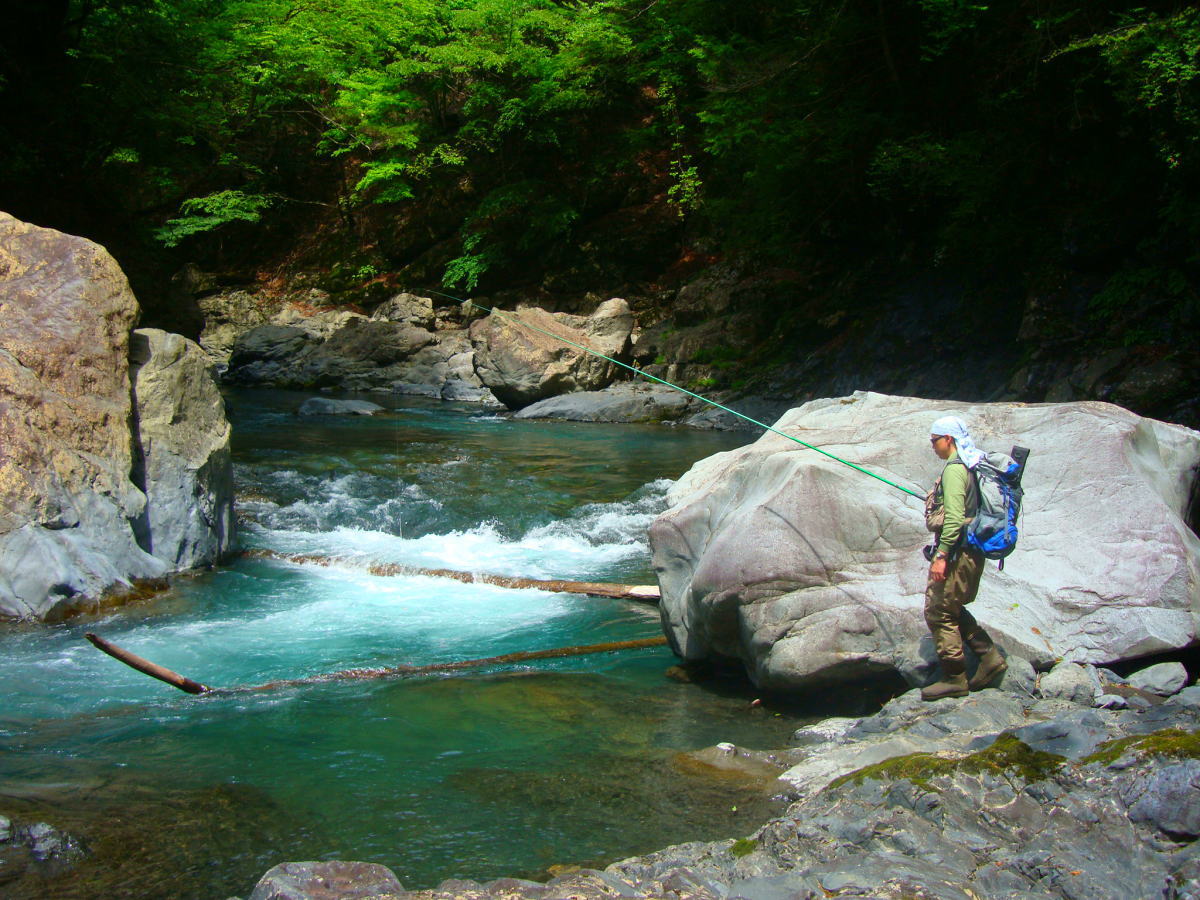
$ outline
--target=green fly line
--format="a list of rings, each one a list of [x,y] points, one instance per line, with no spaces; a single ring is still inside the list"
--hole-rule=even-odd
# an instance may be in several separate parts
[[[472,300],[466,300],[433,290],[429,292],[468,304],[504,320],[514,322],[523,327],[550,337],[628,370],[639,376],[664,385],[719,409],[825,456],[919,499],[925,500],[924,496],[859,465],[844,459],[772,426],[663,379],[650,374],[635,366],[627,364],[560,335],[546,330],[505,312],[484,306]]]

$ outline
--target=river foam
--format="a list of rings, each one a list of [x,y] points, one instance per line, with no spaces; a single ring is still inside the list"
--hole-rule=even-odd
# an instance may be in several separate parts
[[[255,499],[242,505],[246,514],[244,543],[286,554],[325,556],[347,567],[392,564],[536,578],[598,579],[612,573],[622,562],[647,559],[646,528],[666,506],[665,496],[672,482],[664,478],[644,486],[623,502],[586,504],[567,517],[529,528],[517,536],[509,536],[501,522],[493,519],[468,528],[405,537],[403,525],[404,512],[414,503],[433,503],[416,484],[400,486],[399,496],[380,499],[376,490],[365,494],[361,477],[349,476],[315,481],[293,471],[280,473],[281,481],[305,484],[310,493],[289,502]]]

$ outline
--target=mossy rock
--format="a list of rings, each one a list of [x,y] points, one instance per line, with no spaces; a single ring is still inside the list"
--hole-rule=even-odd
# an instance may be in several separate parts
[[[1044,780],[1054,775],[1066,762],[1066,757],[1035,750],[1012,735],[1006,733],[999,736],[993,744],[985,749],[960,758],[950,758],[930,753],[916,753],[885,760],[839,777],[830,783],[831,788],[850,782],[860,784],[867,779],[886,781],[891,780],[905,780],[926,790],[934,790],[931,780],[943,776],[951,776],[957,772],[972,774],[990,773],[1005,776],[1017,775],[1028,783]]]
[[[758,844],[757,840],[750,838],[741,838],[734,841],[729,849],[730,853],[736,858],[742,858],[752,853],[758,848]]]
[[[1200,731],[1187,732],[1181,729],[1171,728],[1145,735],[1132,736],[1105,742],[1093,753],[1082,760],[1082,764],[1099,763],[1107,766],[1132,752],[1142,757],[1157,756],[1178,759],[1200,759]]]

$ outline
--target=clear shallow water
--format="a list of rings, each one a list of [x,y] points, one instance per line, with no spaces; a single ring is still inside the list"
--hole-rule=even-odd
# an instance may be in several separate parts
[[[662,675],[675,660],[666,648],[624,652],[417,679],[335,683],[263,693],[190,698],[96,652],[81,636],[91,629],[152,660],[212,686],[233,686],[357,667],[444,662],[533,649],[639,638],[660,633],[654,606],[418,577],[372,577],[365,566],[379,561],[532,577],[652,583],[644,528],[664,505],[665,490],[695,459],[741,444],[745,437],[676,429],[515,422],[460,407],[404,399],[392,413],[373,418],[299,418],[293,413],[304,396],[279,391],[230,394],[243,546],[335,557],[330,566],[244,558],[213,572],[179,580],[168,594],[103,618],[51,628],[13,627],[0,633],[0,813],[25,821],[48,821],[82,838],[91,854],[67,873],[23,865],[0,850],[0,894],[7,896],[221,897],[248,893],[259,874],[278,861],[334,857],[384,862],[412,889],[448,878],[542,877],[553,863],[600,864],[677,841],[743,834],[770,812],[769,800],[743,783],[697,776],[676,754],[726,740],[764,749],[782,745],[796,723],[738,692],[676,683]]]

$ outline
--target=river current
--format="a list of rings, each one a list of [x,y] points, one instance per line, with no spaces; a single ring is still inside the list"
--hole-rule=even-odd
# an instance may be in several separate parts
[[[11,897],[245,897],[267,867],[288,860],[337,858],[383,862],[412,890],[449,878],[545,877],[556,864],[600,865],[675,842],[745,835],[775,809],[761,791],[696,771],[680,754],[726,740],[762,750],[782,746],[797,721],[769,704],[753,706],[744,684],[681,684],[663,675],[677,660],[663,647],[416,678],[330,683],[255,694],[191,697],[137,673],[93,649],[82,637],[88,630],[213,687],[243,685],[351,668],[425,664],[660,635],[656,607],[631,602],[466,583],[436,577],[371,575],[368,565],[386,563],[532,577],[653,584],[645,528],[664,507],[666,490],[696,459],[743,444],[748,437],[676,428],[515,421],[463,405],[383,397],[388,412],[374,417],[299,417],[302,394],[246,390],[229,394],[242,547],[335,558],[331,566],[243,556],[214,571],[177,579],[167,593],[118,611],[57,626],[8,626],[0,630],[0,813],[23,823],[46,821],[76,837],[88,852],[69,866],[28,861],[0,843],[0,895]]]

